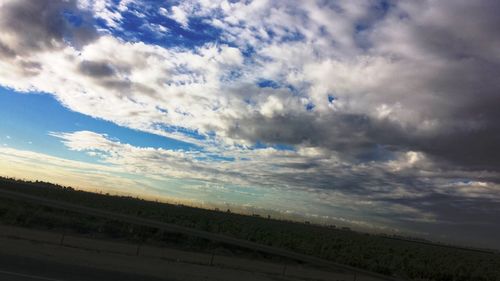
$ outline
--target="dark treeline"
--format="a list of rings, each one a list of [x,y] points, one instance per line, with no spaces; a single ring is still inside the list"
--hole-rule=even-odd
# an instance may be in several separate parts
[[[384,274],[417,280],[465,281],[470,280],[500,280],[500,255],[492,252],[450,247],[424,242],[415,242],[402,239],[391,239],[381,236],[308,224],[290,222],[237,214],[148,201],[131,197],[106,195],[76,190],[71,188],[42,182],[30,182],[4,178],[0,178],[0,188],[86,206],[175,224],[230,236],[311,255]],[[135,226],[79,214],[16,202],[0,197],[0,223],[44,229],[71,231],[84,235],[105,237],[143,243],[158,244],[205,251],[214,246],[207,241],[178,234],[166,233],[150,228]],[[229,247],[228,254],[239,254],[245,251]]]

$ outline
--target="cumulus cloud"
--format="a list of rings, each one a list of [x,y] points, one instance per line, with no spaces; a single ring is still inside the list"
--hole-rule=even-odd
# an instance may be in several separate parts
[[[475,136],[496,136],[495,109],[498,68],[494,62],[498,55],[484,43],[469,44],[464,41],[437,35],[432,39],[429,30],[459,36],[452,10],[469,9],[479,14],[483,6],[474,4],[395,4],[385,8],[379,3],[364,2],[354,5],[341,1],[334,5],[311,3],[291,7],[279,2],[256,1],[248,3],[223,3],[219,4],[193,3],[168,8],[199,16],[205,16],[220,8],[220,16],[212,17],[212,23],[221,29],[226,39],[238,43],[241,49],[250,44],[256,50],[250,61],[245,62],[239,49],[235,47],[207,45],[191,50],[171,49],[140,43],[131,43],[105,36],[78,49],[65,41],[65,34],[73,32],[66,22],[59,29],[51,28],[54,20],[65,21],[60,12],[69,5],[74,9],[75,3],[45,5],[55,17],[37,19],[41,41],[36,36],[22,37],[25,32],[4,20],[3,28],[14,43],[3,43],[4,54],[8,55],[21,46],[40,49],[44,46],[63,48],[65,52],[18,56],[22,64],[6,64],[4,85],[23,90],[36,89],[55,94],[64,104],[77,111],[139,129],[162,134],[161,126],[179,126],[203,133],[215,132],[222,142],[248,144],[257,141],[336,148],[345,146],[345,140],[353,144],[353,154],[360,155],[374,144],[388,145],[394,150],[419,150],[463,164],[486,168],[496,165],[495,139]],[[496,24],[495,17],[486,12],[481,22],[475,21],[459,35],[471,39],[488,38],[497,40],[489,27]],[[22,2],[6,2],[4,12],[7,16],[37,8]],[[464,54],[443,54],[447,48],[437,49],[438,40],[442,41],[441,45],[454,40]],[[262,78],[276,81],[281,88],[259,88],[250,83]],[[97,104],[96,99],[101,104],[122,104],[123,111],[111,115]],[[92,3],[78,3],[85,8],[112,4]],[[126,9],[128,3],[121,3],[115,12]],[[20,25],[28,28],[36,23],[27,21]],[[141,118],[131,125],[130,115]],[[304,101],[313,106],[313,110],[308,111]],[[489,60],[484,59],[485,53],[492,53]],[[23,79],[28,73],[38,77]],[[336,97],[332,103],[328,99],[330,95]],[[488,26],[483,32],[478,26]],[[474,115],[478,107],[482,113]],[[425,11],[422,15],[414,11]],[[488,150],[487,154],[477,150]]]
[[[188,25],[188,20],[187,13],[182,9],[176,6],[172,7],[172,13],[171,17],[178,22],[184,27],[187,27]]]
[[[14,54],[25,54],[34,51],[57,49],[64,48],[68,43],[78,47],[87,43],[97,36],[95,29],[91,23],[78,25],[70,19],[71,13],[77,13],[76,1],[2,1],[0,14],[1,18],[0,23],[2,27],[2,32],[0,40],[3,52],[11,56]],[[81,20],[90,20],[89,15],[84,13],[78,13],[77,17]],[[66,15],[61,12],[66,11]]]

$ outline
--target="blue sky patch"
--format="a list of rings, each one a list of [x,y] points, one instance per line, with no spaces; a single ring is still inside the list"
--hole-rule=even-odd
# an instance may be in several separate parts
[[[334,96],[330,94],[326,96],[328,97],[327,98],[329,103],[333,103],[337,98]]]
[[[92,159],[79,152],[69,151],[60,141],[56,141],[54,137],[48,134],[52,132],[70,132],[87,130],[101,134],[106,134],[121,142],[140,147],[149,147],[179,150],[178,149],[186,150],[195,149],[194,145],[169,138],[122,127],[110,122],[84,115],[70,110],[64,107],[50,95],[39,93],[19,94],[9,89],[0,87],[0,103],[3,108],[0,112],[0,136],[7,136],[11,138],[5,141],[9,146],[21,149],[26,149],[57,156],[94,162]]]
[[[279,83],[275,81],[271,80],[264,79],[260,79],[259,81],[258,79],[257,85],[261,88],[271,88],[276,89],[281,87]]]

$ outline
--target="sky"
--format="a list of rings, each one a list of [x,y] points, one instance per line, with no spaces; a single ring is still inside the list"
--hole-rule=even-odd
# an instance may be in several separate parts
[[[423,0],[239,1],[217,0],[156,1],[136,0],[0,0],[0,176],[44,180],[93,191],[128,195],[207,208],[217,208],[352,227],[359,230],[402,234],[472,246],[500,248],[500,106],[500,2],[493,0]]]

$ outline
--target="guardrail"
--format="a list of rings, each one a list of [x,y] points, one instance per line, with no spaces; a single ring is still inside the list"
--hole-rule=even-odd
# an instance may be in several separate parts
[[[398,281],[404,281],[403,279],[391,277],[341,264],[315,257],[297,253],[282,249],[256,243],[227,236],[176,225],[117,213],[78,205],[69,203],[52,200],[30,195],[0,189],[0,196],[11,199],[18,200],[64,210],[120,221],[132,224],[156,228],[164,231],[185,234],[213,241],[249,249],[308,263],[314,265],[345,271],[353,273],[355,280],[357,275],[363,275],[383,280]]]

